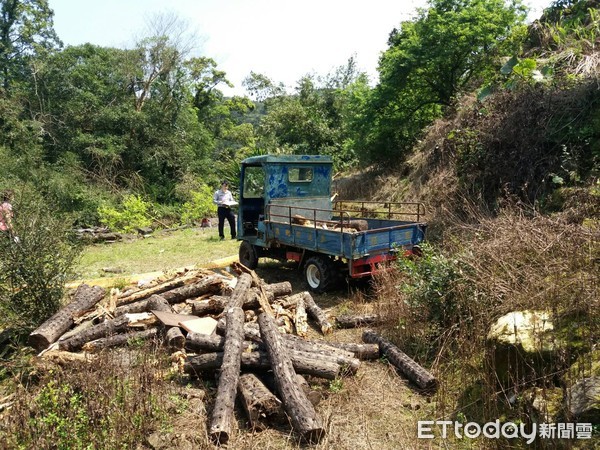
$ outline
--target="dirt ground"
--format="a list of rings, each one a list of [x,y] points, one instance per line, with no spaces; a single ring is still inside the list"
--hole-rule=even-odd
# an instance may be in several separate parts
[[[327,449],[400,449],[432,448],[433,442],[417,439],[417,421],[431,418],[432,404],[430,399],[423,395],[391,366],[383,361],[363,361],[357,374],[334,382],[307,377],[312,388],[319,391],[322,399],[315,409],[325,424],[326,436],[318,445],[311,445],[301,442],[288,423],[259,432],[255,432],[248,428],[244,412],[238,404],[235,413],[237,425],[227,447],[233,449],[289,449],[304,448]],[[210,413],[216,389],[216,380],[198,380],[180,389],[179,395],[187,399],[187,409],[178,415],[172,430],[149,437],[146,448],[164,449],[171,448],[215,448],[207,439],[207,417]],[[343,286],[331,293],[314,296],[316,302],[330,315],[373,312],[375,306],[370,302],[368,289]],[[301,273],[292,265],[284,265],[277,263],[267,263],[258,267],[257,274],[268,282],[290,281],[296,293],[305,289]],[[309,338],[343,342],[361,342],[362,329],[336,330],[325,338],[312,326]]]

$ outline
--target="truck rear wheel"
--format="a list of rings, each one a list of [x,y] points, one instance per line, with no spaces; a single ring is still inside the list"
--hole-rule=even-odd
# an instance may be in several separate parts
[[[304,276],[310,290],[316,293],[321,293],[326,291],[331,288],[337,278],[334,265],[330,258],[322,256],[313,256],[308,258],[304,266]]]
[[[246,241],[242,241],[239,251],[239,262],[248,268],[253,270],[257,267],[258,263],[258,254],[257,250],[255,246]]]

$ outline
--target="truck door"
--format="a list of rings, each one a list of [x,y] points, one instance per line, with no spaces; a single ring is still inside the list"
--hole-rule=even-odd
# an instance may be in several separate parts
[[[258,232],[258,223],[264,216],[265,171],[262,165],[242,165],[240,193],[240,206],[238,214],[238,232],[240,236],[247,237],[256,237]]]

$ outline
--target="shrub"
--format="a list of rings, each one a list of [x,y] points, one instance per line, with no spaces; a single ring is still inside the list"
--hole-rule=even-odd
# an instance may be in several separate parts
[[[81,248],[71,240],[70,223],[59,214],[34,191],[20,190],[13,202],[14,217],[12,221],[12,229],[10,233],[0,233],[0,307],[1,321],[15,327],[34,328],[59,309],[64,291],[64,285],[70,274],[75,260]]]
[[[137,195],[129,195],[124,198],[121,210],[118,210],[109,206],[101,206],[98,211],[100,217],[100,221],[110,229],[114,231],[129,233],[137,229],[150,226],[152,222],[148,212],[150,204]]]
[[[191,192],[191,199],[182,205],[182,214],[181,219],[182,223],[187,223],[192,224],[197,220],[206,217],[210,217],[216,213],[216,207],[213,203],[213,194],[210,188],[206,185],[202,185],[198,191]]]

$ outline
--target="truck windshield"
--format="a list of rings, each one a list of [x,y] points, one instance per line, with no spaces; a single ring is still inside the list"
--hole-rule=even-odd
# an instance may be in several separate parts
[[[243,198],[262,198],[264,193],[265,177],[264,169],[260,166],[246,166],[244,171],[243,194]]]

